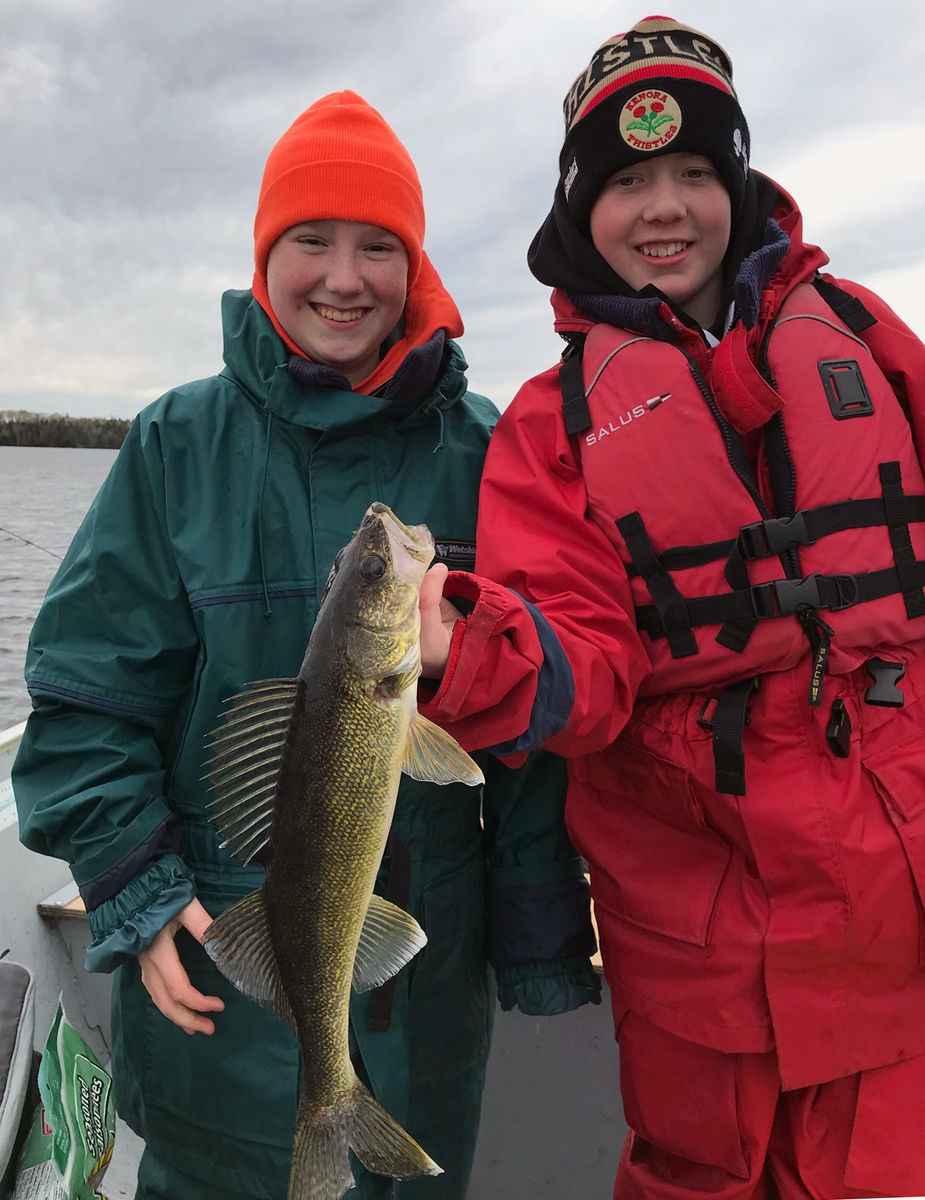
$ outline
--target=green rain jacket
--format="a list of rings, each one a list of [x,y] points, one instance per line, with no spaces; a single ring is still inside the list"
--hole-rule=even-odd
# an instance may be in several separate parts
[[[33,850],[68,860],[87,905],[92,936],[87,969],[116,972],[113,993],[113,1059],[119,1112],[159,1157],[216,1189],[271,1200],[285,1195],[297,1092],[298,1048],[283,1024],[231,988],[185,931],[176,941],[194,986],[226,1001],[214,1037],[189,1037],[155,1010],[141,982],[136,955],[195,894],[213,917],[261,884],[263,868],[236,864],[222,848],[205,810],[204,736],[215,727],[225,700],[252,680],[296,675],[331,564],[373,500],[385,501],[406,523],[427,523],[447,563],[464,566],[474,547],[478,487],[489,434],[497,415],[489,401],[466,391],[464,356],[441,335],[409,356],[377,396],[356,395],[338,372],[290,356],[250,292],[228,292],[222,300],[226,366],[220,375],[172,390],[140,413],[51,586],[31,637],[25,674],[34,706],[14,769],[22,841]],[[551,1014],[598,998],[585,883],[561,821],[565,780],[560,761],[540,755],[515,772],[488,759],[484,795],[463,785],[437,787],[403,779],[380,885],[422,922],[429,943],[388,988],[353,999],[352,1031],[357,1063],[383,1105],[447,1170],[440,1179],[396,1184],[365,1175],[357,1196],[463,1197],[475,1143],[494,1004],[487,959],[495,966],[501,1004]]]

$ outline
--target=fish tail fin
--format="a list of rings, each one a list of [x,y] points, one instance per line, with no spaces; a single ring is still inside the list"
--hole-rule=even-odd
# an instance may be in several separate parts
[[[381,1107],[362,1083],[357,1080],[351,1107],[352,1116],[349,1134],[350,1145],[364,1166],[371,1172],[399,1179],[406,1179],[443,1174],[442,1170],[410,1135]]]
[[[442,1170],[375,1100],[363,1084],[358,1079],[348,1101],[338,1110],[335,1119],[320,1123],[313,1123],[301,1100],[297,1120],[287,1200],[339,1200],[355,1183],[349,1162],[348,1150],[352,1148],[363,1165],[371,1172],[400,1179],[442,1174]]]
[[[287,1200],[339,1200],[355,1183],[348,1156],[349,1147],[347,1121],[343,1119],[322,1124],[313,1123],[306,1114],[302,1100],[300,1101],[295,1133]]]

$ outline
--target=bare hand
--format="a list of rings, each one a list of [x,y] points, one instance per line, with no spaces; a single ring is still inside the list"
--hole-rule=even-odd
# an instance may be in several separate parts
[[[218,996],[206,996],[193,987],[179,957],[174,939],[179,929],[184,928],[200,943],[212,919],[198,900],[194,899],[184,908],[157,934],[151,943],[139,956],[143,983],[155,1005],[161,1013],[189,1034],[200,1032],[211,1035],[214,1031],[214,1023],[200,1013],[223,1011],[224,1002]]]
[[[449,601],[443,598],[443,588],[449,571],[445,564],[439,563],[430,568],[424,576],[420,591],[421,632],[420,638],[422,673],[425,678],[441,679],[447,664],[453,631],[456,622],[463,619],[462,613]]]

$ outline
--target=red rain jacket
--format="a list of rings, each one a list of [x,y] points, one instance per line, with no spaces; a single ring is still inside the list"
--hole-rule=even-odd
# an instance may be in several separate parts
[[[480,500],[478,577],[452,573],[446,591],[475,603],[455,631],[448,669],[436,696],[421,708],[466,744],[513,754],[538,742],[571,759],[567,818],[574,843],[589,861],[599,929],[617,1023],[628,1009],[689,1040],[724,1051],[777,1051],[784,1088],[800,1087],[925,1053],[925,615],[916,560],[925,560],[925,441],[925,347],[879,298],[855,284],[837,281],[877,318],[861,335],[851,332],[809,281],[828,258],[801,240],[801,218],[784,192],[776,218],[792,240],[788,254],[763,293],[756,327],[737,326],[712,350],[662,305],[674,342],[588,321],[556,293],[557,329],[587,333],[582,370],[591,426],[573,438],[565,430],[557,368],[528,381],[499,422],[490,445]],[[759,675],[741,740],[746,794],[719,789],[711,720],[728,685]],[[733,594],[750,609],[688,627],[669,644],[658,612],[692,611],[689,600]],[[870,704],[868,662],[876,656],[905,667],[902,708]],[[842,525],[780,549],[794,530],[774,519],[810,510],[822,522],[834,504]],[[725,548],[708,561],[658,560],[666,549],[717,544]],[[765,554],[734,562],[733,543]],[[639,525],[657,567],[639,549]],[[897,590],[899,560],[907,598]],[[715,640],[723,630],[737,647]]]

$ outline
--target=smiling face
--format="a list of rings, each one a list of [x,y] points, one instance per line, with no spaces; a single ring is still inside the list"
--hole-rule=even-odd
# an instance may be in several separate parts
[[[404,308],[407,293],[408,255],[399,237],[384,228],[344,220],[321,220],[302,223],[287,230],[273,245],[268,256],[266,272],[268,294],[274,314],[291,339],[312,361],[338,369],[355,386],[378,365],[380,345],[396,326]]]
[[[590,231],[596,249],[618,275],[637,291],[651,283],[705,328],[717,319],[722,298],[722,264],[732,230],[730,197],[709,159],[699,154],[670,153],[636,163],[615,173],[605,184],[591,212]]]

